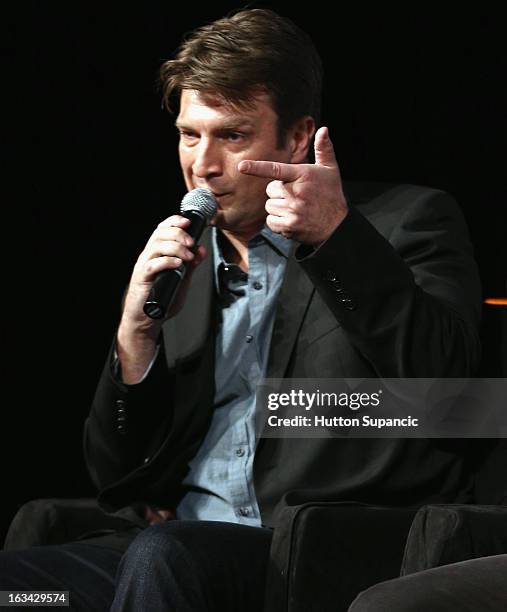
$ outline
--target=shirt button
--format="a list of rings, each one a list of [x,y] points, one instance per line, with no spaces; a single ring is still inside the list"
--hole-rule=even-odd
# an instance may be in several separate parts
[[[253,340],[253,336],[251,335],[247,335],[245,339],[247,343],[249,343]]]
[[[241,507],[239,510],[240,515],[243,516],[248,516],[250,513],[249,509],[245,507]]]
[[[253,288],[257,290],[263,289],[262,288],[263,286],[261,282],[257,281],[256,280],[253,284]]]
[[[238,457],[242,457],[245,453],[245,450],[243,448],[240,448],[236,449],[236,454]]]

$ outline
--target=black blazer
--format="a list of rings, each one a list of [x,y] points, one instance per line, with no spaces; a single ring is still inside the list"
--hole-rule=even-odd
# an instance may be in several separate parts
[[[344,183],[350,211],[345,220],[317,250],[300,244],[289,260],[279,298],[268,363],[268,378],[411,377],[459,377],[472,375],[479,362],[480,283],[463,217],[452,196],[442,191],[419,186],[360,183]],[[214,289],[211,256],[195,272],[183,311],[164,324],[161,352],[145,381],[128,387],[115,379],[109,354],[85,428],[84,443],[88,468],[99,490],[99,504],[110,513],[143,502],[174,508],[183,494],[181,483],[211,421],[214,389]],[[264,526],[276,526],[278,512],[288,505],[312,501],[350,500],[378,504],[415,506],[431,502],[465,501],[468,488],[465,440],[412,439],[262,438],[258,444],[253,467],[254,484]]]

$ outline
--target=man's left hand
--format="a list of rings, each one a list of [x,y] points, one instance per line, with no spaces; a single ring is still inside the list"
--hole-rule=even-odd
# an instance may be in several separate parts
[[[335,157],[333,145],[330,139],[327,127],[320,127],[315,136],[315,164],[291,164],[269,161],[261,161],[243,160],[238,166],[238,171],[249,175],[273,179],[268,185],[266,191],[268,198],[265,207],[268,215],[265,221],[271,230],[304,244],[317,246],[326,240],[343,220],[348,212],[348,207],[343,191],[339,167]]]

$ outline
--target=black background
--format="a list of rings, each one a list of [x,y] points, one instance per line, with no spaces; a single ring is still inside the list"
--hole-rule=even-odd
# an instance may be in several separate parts
[[[81,429],[118,319],[120,298],[136,256],[158,222],[176,208],[184,192],[176,155],[176,136],[171,117],[161,109],[156,83],[158,66],[172,55],[183,33],[239,7],[235,3],[182,4],[111,5],[31,2],[6,17],[7,35],[2,38],[8,66],[4,74],[5,127],[12,140],[8,140],[5,183],[13,184],[3,206],[4,262],[4,385],[2,414],[2,534],[20,504],[32,498],[89,496],[95,493],[83,465]],[[501,91],[506,69],[500,14],[461,11],[451,17],[412,9],[395,12],[360,4],[327,11],[266,2],[254,5],[274,8],[311,33],[325,62],[324,123],[329,125],[343,179],[411,182],[443,189],[455,195],[468,220],[487,296],[505,294],[505,126],[502,122],[507,100]]]

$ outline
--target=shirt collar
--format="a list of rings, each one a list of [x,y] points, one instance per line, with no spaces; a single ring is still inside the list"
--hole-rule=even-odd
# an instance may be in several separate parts
[[[278,252],[288,258],[292,248],[294,241],[285,237],[280,234],[274,232],[265,224],[260,233],[271,246],[275,248]]]
[[[294,244],[294,241],[274,232],[265,224],[260,232],[249,241],[249,246],[253,246],[264,240],[276,251],[287,259]],[[215,280],[215,284],[217,291],[219,290],[218,269],[221,263],[227,264],[224,258],[221,251],[218,239],[218,230],[215,226],[211,226],[211,235],[213,255],[213,265]]]
[[[266,225],[264,225],[260,232],[249,241],[249,245],[254,245],[263,239],[269,243],[274,249],[287,258],[289,257],[292,248],[294,244],[293,240],[286,238],[280,234],[274,232]],[[218,230],[215,225],[211,227],[212,235],[212,242],[214,251],[218,256],[217,266],[222,260],[225,264],[218,240]]]

